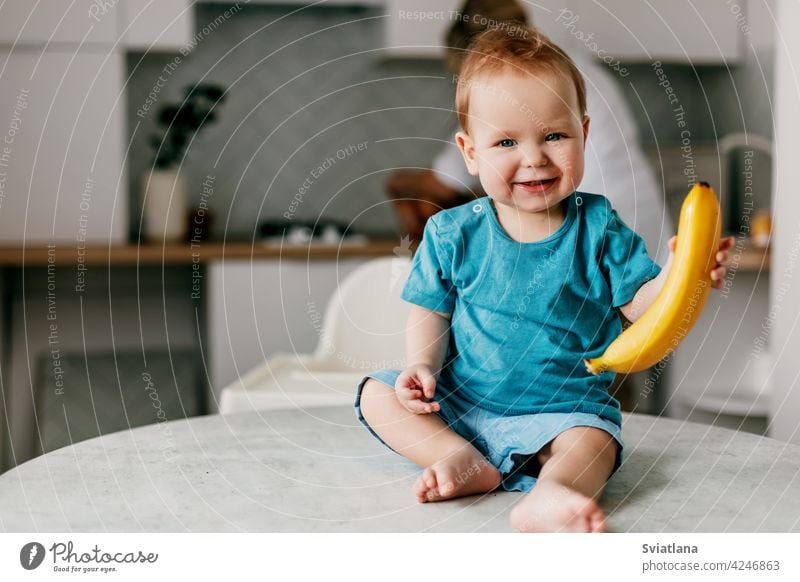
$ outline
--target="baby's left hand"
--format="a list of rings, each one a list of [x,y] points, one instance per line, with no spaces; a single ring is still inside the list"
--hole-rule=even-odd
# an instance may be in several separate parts
[[[717,262],[711,273],[712,287],[716,289],[721,289],[724,285],[724,281],[726,274],[726,269],[724,265],[729,260],[729,255],[728,250],[733,247],[736,237],[730,236],[720,240],[718,250],[715,257]],[[670,252],[674,253],[676,248],[677,236],[673,236],[668,243]]]

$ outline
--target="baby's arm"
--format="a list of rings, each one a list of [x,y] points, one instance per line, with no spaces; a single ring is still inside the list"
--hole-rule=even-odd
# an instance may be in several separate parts
[[[435,386],[446,354],[450,331],[450,315],[429,310],[413,304],[408,320],[406,331],[406,358],[409,366],[398,377],[395,387],[397,398],[405,408],[414,413],[423,414],[439,411],[439,403],[432,401],[435,391]]]
[[[670,253],[665,265],[657,277],[647,282],[640,287],[631,301],[619,308],[622,313],[631,323],[635,321],[652,305],[665,282],[672,265],[677,237],[672,237],[668,244]],[[711,273],[712,286],[718,290],[723,286],[726,270],[722,264],[728,260],[728,249],[732,247],[735,240],[732,236],[721,240],[716,256],[717,264]]]

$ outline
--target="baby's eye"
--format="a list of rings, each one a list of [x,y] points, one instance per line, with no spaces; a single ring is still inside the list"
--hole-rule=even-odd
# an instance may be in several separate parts
[[[545,141],[558,141],[563,137],[565,137],[564,134],[558,133],[550,133],[545,136]]]
[[[516,141],[512,139],[508,138],[507,138],[498,142],[497,146],[498,145],[503,148],[514,147],[512,146],[516,144]]]

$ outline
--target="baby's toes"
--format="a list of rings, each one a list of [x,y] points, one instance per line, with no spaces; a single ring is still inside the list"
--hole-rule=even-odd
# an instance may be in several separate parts
[[[428,488],[423,479],[422,474],[416,478],[413,488],[413,491],[415,496],[419,502],[425,502],[425,496],[429,488]]]
[[[437,485],[437,477],[435,472],[431,467],[424,469],[422,476],[425,483],[429,489],[434,489]]]
[[[605,515],[596,502],[592,499],[588,499],[579,501],[576,506],[575,525],[577,531],[594,532],[601,532],[606,530],[605,519]]]
[[[443,496],[447,496],[451,495],[455,492],[456,486],[454,482],[449,480],[444,482],[440,482],[438,489],[439,493]]]
[[[423,503],[429,500],[428,496],[430,492],[435,490],[436,486],[436,478],[435,474],[431,468],[426,468],[421,475],[417,478],[414,489],[418,501]]]
[[[605,517],[602,511],[599,508],[591,514],[589,518],[589,531],[593,533],[603,533],[607,532],[607,526],[606,522]]]
[[[438,467],[434,473],[436,482],[436,486],[429,491],[428,496],[428,501],[434,501],[444,499],[450,497],[455,493],[456,487],[455,474],[447,467]]]
[[[431,489],[427,494],[427,501],[436,501],[447,498],[452,495],[455,490],[455,484],[451,482],[447,481],[445,482],[440,482],[438,487]]]

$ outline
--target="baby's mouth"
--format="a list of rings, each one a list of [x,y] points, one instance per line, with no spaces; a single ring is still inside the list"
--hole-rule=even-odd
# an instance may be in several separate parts
[[[543,180],[536,180],[525,182],[515,182],[514,184],[529,192],[542,192],[548,189],[559,179],[556,177]]]

